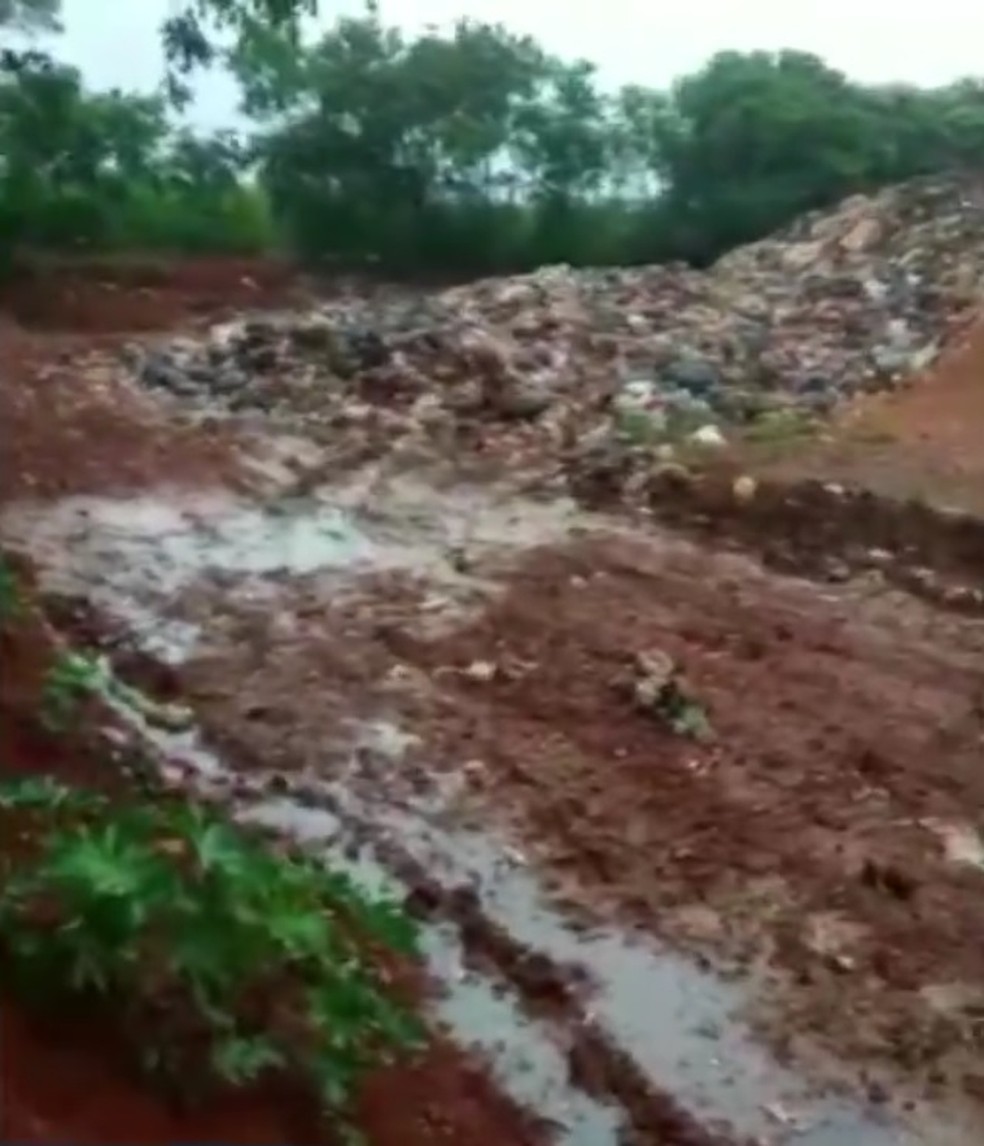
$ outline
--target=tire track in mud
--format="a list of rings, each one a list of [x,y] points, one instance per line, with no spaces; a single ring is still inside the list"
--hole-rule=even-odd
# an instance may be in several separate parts
[[[795,1077],[760,1059],[752,1045],[740,1039],[717,1049],[734,1060],[711,1066],[713,1081],[699,1115],[677,1097],[680,1081],[700,1078],[703,1067],[675,1069],[663,1050],[653,1063],[627,1033],[624,1016],[633,1007],[630,995],[622,991],[621,1017],[598,999],[606,986],[595,979],[604,966],[578,957],[588,950],[567,923],[539,902],[526,905],[527,926],[518,925],[522,909],[497,910],[464,868],[451,881],[434,876],[450,857],[425,838],[430,824],[356,795],[353,777],[329,783],[313,777],[261,776],[245,744],[244,768],[236,768],[236,749],[226,741],[222,761],[197,739],[190,754],[188,737],[151,731],[151,738],[174,782],[200,784],[206,797],[231,806],[243,821],[318,850],[335,865],[375,890],[401,889],[408,909],[424,923],[427,966],[451,995],[450,1007],[437,1006],[437,1014],[461,1011],[455,1034],[468,1041],[475,1009],[474,993],[486,995],[479,1007],[504,1006],[501,985],[506,987],[511,1013],[501,1014],[496,1039],[525,1048],[529,1075],[524,1082],[502,1062],[497,1046],[482,1045],[504,1089],[559,1130],[558,1141],[574,1146],[602,1146],[606,1142],[646,1146],[733,1146],[737,1143],[781,1143],[793,1136],[805,1146],[838,1146],[847,1140],[860,1146],[896,1146],[909,1140],[901,1131],[840,1103],[805,1093]],[[617,956],[635,966],[626,982],[642,989],[679,986],[664,973],[654,975],[643,954],[641,966],[619,939],[614,940]],[[485,854],[484,867],[496,866],[505,852],[493,841],[477,836],[470,842]],[[667,1031],[647,1032],[643,1040],[665,1041],[674,1052],[681,1037],[678,1017]],[[521,897],[540,897],[533,875],[516,870]],[[559,958],[546,937],[552,927],[571,957]],[[698,977],[691,1001],[704,989],[714,993],[713,976]],[[714,1003],[706,1009],[716,1022],[727,1023],[726,1009]],[[448,977],[447,967],[467,966],[476,978]],[[173,740],[184,763],[176,774],[167,745]],[[728,1085],[736,1087],[738,1098],[717,1110]],[[789,1114],[783,1098],[794,1089],[797,1114]],[[566,1119],[556,1108],[557,1093],[564,1093],[560,1108],[575,1113]],[[743,1137],[735,1138],[729,1115],[735,1115]],[[740,1065],[749,1052],[754,1060],[751,1071]]]
[[[429,867],[391,835],[381,834],[376,809],[358,805],[341,785],[258,776],[251,766],[246,774],[236,769],[234,753],[220,761],[195,732],[165,733],[121,710],[155,759],[155,773],[227,809],[244,824],[323,856],[326,862],[372,891],[396,896],[422,925],[424,964],[442,992],[431,1009],[461,1040],[479,1044],[503,1089],[553,1129],[561,1146],[736,1146],[731,1133],[710,1129],[653,1080],[607,1030],[586,1016],[584,969],[557,963],[520,940],[486,914],[475,890],[464,885],[448,887],[430,873]],[[493,1014],[494,1023],[474,1022],[477,1011]],[[509,1061],[521,1056],[520,1068]]]
[[[521,1008],[534,1020],[548,1020],[562,1049],[571,1085],[607,1105],[614,1099],[624,1110],[631,1133],[618,1136],[621,1144],[665,1143],[674,1146],[730,1146],[732,1136],[709,1130],[667,1091],[662,1091],[612,1035],[589,1017],[583,969],[575,965],[564,966],[522,941],[484,912],[479,894],[469,886],[447,887],[432,875],[427,866],[392,838],[380,841],[367,812],[360,816],[344,806],[346,801],[325,788],[315,799],[360,838],[407,890],[406,909],[425,924],[440,920],[453,925],[468,961],[478,971],[488,970],[514,989]],[[310,786],[302,785],[294,792],[311,800]],[[284,825],[290,823],[289,811],[283,818]]]

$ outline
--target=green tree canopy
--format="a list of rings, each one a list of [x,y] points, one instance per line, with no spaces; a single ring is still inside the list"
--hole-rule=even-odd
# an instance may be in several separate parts
[[[346,265],[374,264],[405,273],[480,273],[552,262],[635,262],[682,258],[700,263],[786,223],[800,212],[913,175],[984,167],[984,79],[971,78],[932,90],[903,85],[863,86],[806,52],[722,52],[667,90],[634,85],[605,91],[588,61],[558,60],[534,41],[495,25],[463,20],[449,30],[409,36],[384,24],[374,12],[337,21],[316,39],[307,38],[316,0],[187,0],[162,27],[172,97],[187,98],[192,70],[216,62],[228,67],[239,82],[248,131],[198,137],[174,121],[174,100],[89,92],[78,74],[49,55],[59,14],[57,0],[0,0],[0,238],[26,243],[243,248],[279,244],[307,261]]]

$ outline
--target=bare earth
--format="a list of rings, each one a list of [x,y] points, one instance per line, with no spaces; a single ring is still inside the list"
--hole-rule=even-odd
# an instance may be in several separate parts
[[[364,878],[397,886],[424,923],[434,1048],[425,1064],[370,1081],[362,1121],[377,1146],[551,1142],[580,1146],[798,1142],[807,1146],[970,1145],[984,1136],[984,612],[976,597],[984,571],[984,330],[910,390],[846,417],[828,439],[796,454],[743,459],[766,492],[758,510],[717,512],[713,496],[665,492],[641,521],[608,507],[521,493],[522,475],[500,471],[467,481],[436,456],[407,463],[379,457],[299,492],[287,457],[305,447],[272,428],[215,420],[195,426],[87,355],[114,343],[114,331],[32,333],[2,327],[0,519],[4,543],[35,567],[53,623],[79,643],[104,649],[123,678],[195,708],[197,733],[155,739],[172,779],[228,803],[241,817],[323,850]],[[24,1116],[3,1135],[34,1142],[115,1140],[82,1116],[59,1125],[26,1080],[25,1057],[12,1075]],[[772,514],[767,496],[813,478],[876,492],[862,517],[810,501]],[[701,726],[692,736],[644,697],[651,665],[670,665]],[[880,547],[889,530],[913,580],[854,558],[856,549]],[[45,1037],[17,1027],[25,1056],[46,1070]],[[196,1139],[248,1142],[242,1115]],[[5,669],[3,703],[16,710],[16,670]],[[889,494],[922,501],[918,512],[896,510]],[[939,506],[966,511],[957,528]],[[195,313],[193,275],[182,312]]]

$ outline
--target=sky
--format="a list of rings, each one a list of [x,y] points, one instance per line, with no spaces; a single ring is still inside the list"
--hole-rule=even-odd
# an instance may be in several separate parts
[[[971,0],[943,0],[907,6],[899,0],[799,0],[685,0],[665,4],[644,0],[378,0],[383,20],[412,32],[430,25],[445,26],[462,17],[503,24],[512,30],[533,35],[548,50],[565,58],[586,58],[595,63],[606,86],[630,82],[662,87],[702,64],[717,51],[792,48],[811,51],[858,80],[873,82],[900,80],[931,85],[983,72],[984,6]],[[163,72],[157,29],[177,0],[63,0],[66,31],[60,53],[81,68],[92,85],[151,91]],[[210,74],[200,82],[192,117],[202,128],[235,125],[236,90],[229,78]],[[362,10],[358,0],[322,0],[323,22]]]

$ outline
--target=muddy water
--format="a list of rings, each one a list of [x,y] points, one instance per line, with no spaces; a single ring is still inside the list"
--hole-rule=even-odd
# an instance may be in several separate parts
[[[321,575],[336,592],[368,573],[406,571],[440,588],[448,605],[494,591],[494,583],[465,572],[464,553],[469,565],[493,552],[500,554],[559,539],[590,521],[571,502],[519,504],[464,487],[439,493],[408,478],[379,486],[360,477],[322,497],[312,495],[260,506],[217,491],[192,496],[177,493],[119,499],[76,496],[54,505],[20,504],[6,507],[0,520],[6,545],[27,551],[40,566],[46,589],[86,595],[110,615],[126,623],[145,650],[175,664],[191,656],[202,634],[196,625],[163,614],[162,608],[205,577],[219,580],[230,595],[258,596],[286,577]]]
[[[454,826],[440,801],[388,803],[354,771],[345,783],[323,787],[326,799],[344,818],[286,801],[260,803],[248,815],[305,840],[366,884],[400,890],[390,874],[372,856],[347,860],[344,836],[355,826],[382,844],[394,845],[447,886],[476,888],[484,914],[518,941],[558,962],[580,964],[593,981],[592,1017],[662,1091],[672,1093],[707,1121],[722,1119],[765,1142],[795,1141],[806,1146],[881,1146],[932,1141],[937,1146],[969,1141],[935,1126],[929,1136],[879,1122],[859,1105],[817,1097],[812,1086],[762,1052],[733,1016],[748,1000],[744,991],[662,949],[615,932],[584,933],[552,908],[536,877],[506,841]],[[363,573],[389,569],[409,570],[451,590],[478,582],[448,550],[464,547],[480,557],[555,540],[589,523],[566,506],[503,503],[466,491],[439,493],[406,483],[370,494],[360,485],[276,508],[262,508],[219,495],[183,500],[161,497],[122,501],[78,499],[53,507],[18,507],[4,515],[3,529],[40,563],[50,586],[87,594],[98,605],[125,620],[146,645],[180,661],[203,635],[163,612],[186,588],[215,573],[229,596],[264,585],[274,599],[278,579],[302,575],[326,576],[333,588],[354,582]],[[561,1127],[570,1146],[605,1146],[618,1140],[620,1114],[572,1087],[555,1032],[530,1019],[498,982],[463,973],[461,940],[450,923],[426,928],[427,963],[446,990],[437,1012],[463,1042],[477,1042],[494,1065],[504,1088]],[[133,719],[164,756],[190,763],[207,788],[229,774],[193,731],[163,732]],[[366,732],[373,749],[398,761],[407,741],[402,732],[380,723]]]
[[[426,926],[422,932],[422,951],[429,970],[442,990],[434,1005],[434,1017],[448,1028],[462,1045],[475,1047],[491,1066],[498,1083],[509,1095],[557,1128],[559,1142],[574,1146],[616,1146],[623,1125],[620,1111],[595,1100],[569,1084],[567,1063],[545,1024],[532,1022],[524,1015],[515,996],[484,975],[465,969],[464,954],[455,927],[448,925]],[[409,890],[365,850],[355,859],[347,844],[349,827],[327,811],[303,808],[283,800],[261,803],[239,812],[241,820],[283,830],[299,841],[319,849],[333,868],[344,872],[369,892],[403,898]]]
[[[304,803],[288,797],[266,798],[237,811],[243,821],[267,826],[314,849],[370,891],[401,897],[409,891],[364,843],[368,839],[402,850],[448,889],[467,886],[477,891],[485,915],[532,951],[586,971],[593,987],[586,1018],[606,1031],[658,1086],[707,1122],[721,1122],[761,1143],[799,1142],[808,1146],[915,1146],[924,1136],[882,1120],[851,1103],[817,1095],[814,1086],[781,1066],[754,1042],[735,1015],[748,1000],[747,989],[727,982],[670,951],[613,930],[584,932],[557,912],[516,848],[486,832],[450,828],[440,798],[408,800],[402,792],[399,808],[377,795],[366,799],[355,754],[349,776],[330,784],[306,780]],[[490,1063],[502,1088],[560,1129],[560,1140],[574,1146],[615,1146],[622,1125],[618,1112],[570,1085],[566,1059],[558,1048],[558,1034],[525,1014],[518,999],[500,983],[466,969],[459,930],[447,921],[423,927],[423,949],[429,970],[443,991],[434,1013],[464,1045],[475,1045]],[[171,732],[151,727],[135,713],[129,720],[165,758],[193,764],[201,789],[212,790],[230,772],[193,731]],[[363,742],[397,762],[415,738],[383,720],[365,726]],[[311,806],[311,796],[320,786],[326,806]],[[255,791],[264,788],[263,778],[250,778]]]
[[[439,811],[401,802],[400,809],[354,795],[361,785],[350,781],[325,786],[325,796],[343,813],[346,824],[361,824],[388,844],[396,844],[448,888],[467,886],[477,891],[485,915],[519,941],[557,963],[585,968],[594,987],[589,1006],[590,1018],[613,1037],[651,1079],[707,1122],[723,1121],[739,1133],[769,1143],[792,1139],[807,1146],[891,1146],[925,1141],[922,1136],[886,1121],[850,1102],[818,1096],[813,1085],[777,1063],[753,1039],[735,1015],[749,1000],[748,989],[726,981],[672,952],[614,930],[586,932],[575,927],[552,908],[535,874],[524,866],[515,847],[486,833],[448,829]],[[338,823],[330,813],[282,800],[264,805],[255,815],[290,835],[305,836],[321,818]]]

